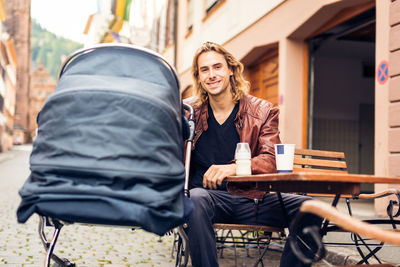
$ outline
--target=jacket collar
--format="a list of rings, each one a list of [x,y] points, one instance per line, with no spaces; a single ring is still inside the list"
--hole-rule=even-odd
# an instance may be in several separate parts
[[[203,130],[207,130],[208,128],[208,126],[207,121],[209,117],[208,110],[208,101],[209,103],[208,99],[207,101],[200,105],[198,113],[199,113],[197,122],[200,123],[200,121],[203,125]],[[239,109],[237,114],[234,120],[235,122],[239,121],[240,122],[243,115],[243,112],[246,110],[245,107],[248,103],[249,99],[248,95],[243,95],[241,99],[239,101]]]
[[[209,116],[208,111],[208,100],[202,104],[200,108],[199,117],[199,122],[200,120],[203,125],[203,129],[205,132],[208,128],[208,124],[207,121]]]
[[[244,94],[240,100],[239,105],[239,109],[236,117],[235,120],[236,122],[239,118],[240,120],[243,116],[243,114],[246,109],[247,108],[245,108],[248,103],[249,99],[248,100],[248,95]]]

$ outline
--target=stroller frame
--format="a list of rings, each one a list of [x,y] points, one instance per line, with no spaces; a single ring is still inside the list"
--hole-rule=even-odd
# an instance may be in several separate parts
[[[194,138],[195,132],[195,113],[193,107],[183,102],[183,108],[189,112],[188,122],[189,128],[189,136],[187,140],[186,148],[185,153],[185,176],[184,193],[186,197],[190,198],[189,183],[190,166],[192,146]],[[190,253],[188,241],[188,237],[184,229],[187,228],[187,224],[183,224],[177,228],[177,232],[178,233],[174,232],[174,241],[172,253],[174,252],[176,243],[177,243],[176,250],[176,262],[175,266],[187,266],[189,258]]]
[[[38,229],[40,238],[44,247],[46,251],[45,266],[48,267],[50,266],[51,259],[55,260],[55,265],[53,265],[54,267],[58,266],[63,267],[73,267],[76,265],[67,259],[62,259],[57,256],[58,255],[53,254],[54,249],[60,233],[61,229],[61,228],[65,225],[57,220],[52,220],[47,217],[41,216],[39,216],[39,225]],[[45,224],[50,225],[55,227],[52,240],[49,242],[44,231]]]

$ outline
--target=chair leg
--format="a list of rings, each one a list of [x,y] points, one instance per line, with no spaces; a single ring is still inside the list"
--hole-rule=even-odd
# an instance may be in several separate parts
[[[248,237],[245,237],[250,234],[252,234],[247,231],[244,233],[243,234],[241,230],[240,232],[242,241],[244,244],[246,252],[246,255],[249,259],[250,255],[250,241]],[[254,235],[254,232],[253,233]]]
[[[264,267],[263,258],[265,255],[269,247],[271,241],[272,235],[268,235],[267,239],[265,242],[264,247],[265,248],[261,249],[262,244],[261,246],[260,241],[261,239],[258,233],[257,234],[257,245],[258,249],[259,257],[257,261],[254,265],[254,267],[257,267],[260,262],[261,264],[261,266]]]
[[[378,257],[377,258],[376,253],[383,247],[384,243],[381,242],[375,249],[371,250],[371,249],[364,239],[358,235],[354,234],[354,239],[357,251],[359,252],[359,254],[362,258],[363,259],[356,264],[362,264],[364,263],[369,264],[368,259],[372,257],[374,257],[378,262],[380,264],[382,263]],[[358,240],[362,242],[363,246],[368,250],[368,254],[366,256],[361,249],[361,244],[358,243]]]
[[[235,265],[235,267],[237,266],[237,242],[235,241],[235,237],[233,233],[233,230],[228,230],[226,234],[223,228],[222,231],[222,233],[218,233],[218,231],[215,232],[216,238],[217,243],[220,243],[221,245],[216,247],[219,253],[219,257],[222,258],[224,258],[223,253],[224,249],[228,246],[226,245],[229,239],[231,239],[232,246],[230,246],[229,247],[234,249]]]
[[[237,252],[235,238],[233,234],[233,231],[231,230],[229,231],[231,236],[234,248],[235,263],[235,267],[237,267]]]
[[[225,231],[223,228],[222,230],[219,237],[218,235],[219,235],[218,231],[216,231],[216,238],[221,244],[220,248],[219,246],[220,258],[224,258],[223,253],[225,247],[225,243],[228,237],[232,230],[228,230],[228,231],[225,235]]]

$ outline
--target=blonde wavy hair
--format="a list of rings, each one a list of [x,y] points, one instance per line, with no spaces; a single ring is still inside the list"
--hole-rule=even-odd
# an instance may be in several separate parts
[[[232,70],[233,75],[230,76],[230,81],[233,98],[235,103],[239,101],[242,96],[248,92],[250,85],[250,83],[244,79],[243,74],[244,67],[242,63],[236,59],[233,55],[220,45],[212,42],[205,42],[196,52],[193,60],[192,67],[192,76],[194,85],[193,87],[194,93],[202,103],[206,102],[208,99],[208,94],[201,84],[199,78],[199,74],[198,59],[201,54],[212,51],[216,52],[224,56],[228,66],[228,68]]]

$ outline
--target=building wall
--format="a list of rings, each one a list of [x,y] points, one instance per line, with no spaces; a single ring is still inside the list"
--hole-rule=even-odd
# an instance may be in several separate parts
[[[49,71],[40,63],[33,71],[31,75],[30,83],[30,95],[29,99],[30,103],[29,113],[30,119],[29,132],[33,140],[36,134],[37,125],[36,120],[38,114],[42,108],[48,96],[54,92],[56,85],[56,83],[52,77]]]
[[[15,72],[15,66],[14,71],[7,73],[7,77],[5,81],[5,85],[6,91],[5,89],[4,106],[4,113],[5,119],[4,130],[1,142],[3,151],[8,150],[12,148],[13,142],[13,133],[14,125],[15,109],[16,95]],[[14,83],[12,78],[10,79],[10,74],[14,76]],[[13,68],[10,66],[8,66],[8,69]]]
[[[376,174],[395,176],[400,176],[400,0],[393,0],[391,1],[377,1],[381,7],[380,11],[387,16],[380,16],[381,20],[381,36],[376,36],[381,38],[382,48],[377,53],[377,64],[383,60],[388,61],[389,69],[389,80],[384,84],[380,84],[376,81],[376,93],[377,95],[376,102],[380,107],[376,109],[377,113],[375,126],[377,135],[376,139],[378,143],[375,148],[375,152],[376,164]],[[385,210],[389,200],[385,198],[376,200],[375,211],[381,215],[385,215]],[[379,191],[393,187],[393,185],[376,185],[375,190]],[[396,189],[400,189],[399,184]]]
[[[178,11],[179,15],[177,52],[177,68],[183,91],[192,84],[190,66],[195,51],[204,41],[214,41],[223,45],[245,64],[247,74],[257,59],[278,48],[279,81],[278,79],[281,137],[284,142],[294,143],[298,146],[307,147],[307,141],[304,137],[307,133],[307,116],[309,75],[308,40],[372,8],[376,8],[375,68],[383,60],[387,60],[389,64],[390,80],[384,84],[379,84],[375,78],[375,115],[374,170],[376,175],[393,175],[400,176],[400,101],[400,0],[385,1],[377,0],[303,0],[277,1],[272,5],[267,7],[266,1],[256,1],[249,6],[239,1],[220,1],[220,6],[207,16],[204,15],[203,1],[195,1],[188,19],[188,8],[192,1],[179,1]],[[385,205],[375,207],[379,213],[385,210]],[[376,191],[387,188],[387,185],[378,185]],[[254,14],[254,19],[249,19]]]
[[[23,142],[29,140],[29,135],[27,130],[29,126],[29,117],[28,113],[29,101],[29,84],[30,62],[30,35],[31,31],[30,14],[30,0],[15,0],[11,1],[3,1],[4,6],[7,16],[4,22],[14,42],[18,63],[17,74],[17,82],[16,89],[17,87],[16,105],[15,124],[17,125],[16,129],[17,133],[22,134],[23,138]]]
[[[381,84],[375,78],[375,175],[389,175],[389,149],[388,145],[389,127],[389,85],[391,81]],[[377,7],[377,16],[376,27],[377,31],[376,38],[376,66],[384,60],[388,61],[390,53],[388,47],[389,49],[390,29],[389,16],[391,8],[391,4],[390,1],[376,1]],[[377,199],[375,202],[375,210],[377,214],[384,215],[387,204],[387,199]],[[381,191],[389,188],[389,185],[377,184],[375,187],[375,191]],[[391,68],[389,64],[389,72]]]
[[[178,62],[177,67],[183,89],[187,88],[192,82],[190,66],[196,48],[208,40],[217,42],[223,45],[245,64],[246,70],[250,67],[261,57],[269,53],[271,49],[278,47],[279,55],[278,65],[279,69],[279,79],[278,83],[279,93],[280,123],[281,138],[283,142],[294,143],[301,147],[307,146],[305,137],[307,128],[307,50],[306,39],[313,35],[320,28],[327,24],[342,10],[355,5],[372,3],[371,0],[299,0],[295,1],[275,1],[273,6],[270,1],[258,1],[251,4],[234,4],[230,1],[221,1],[221,6],[213,13],[205,17],[201,1],[195,1],[192,30],[188,32],[186,21],[187,1],[181,1],[179,9],[178,54]],[[259,10],[253,19],[249,19],[253,10]],[[244,16],[247,20],[238,19]]]
[[[269,1],[259,0],[253,0],[250,5],[247,0],[229,1],[220,1],[220,4],[215,7],[215,10],[207,15],[205,12],[204,1],[197,1],[193,0],[189,1],[179,1],[178,36],[179,44],[179,52],[177,60],[177,68],[180,73],[184,72],[190,68],[195,50],[203,43],[207,41],[212,41],[222,44],[226,44],[233,38],[245,30],[250,25],[254,23],[284,1],[282,0],[273,0]],[[193,12],[190,16],[190,20],[193,24],[190,31],[188,28],[188,8],[187,4],[193,1]],[[191,83],[191,75],[181,76],[182,88],[184,88]],[[234,55],[239,58],[243,57],[237,51],[233,50]],[[251,39],[243,46],[252,47]]]
[[[13,40],[11,39],[6,27],[4,26],[2,21],[6,18],[3,13],[0,17],[0,152],[2,152],[11,149],[13,144],[13,135],[15,111],[16,91],[16,71],[17,63]],[[3,6],[1,0],[0,2],[0,10]]]
[[[389,73],[390,77],[389,84],[389,150],[389,175],[400,176],[400,103],[400,0],[391,1],[390,8],[390,37],[389,48],[390,52],[389,59]]]

